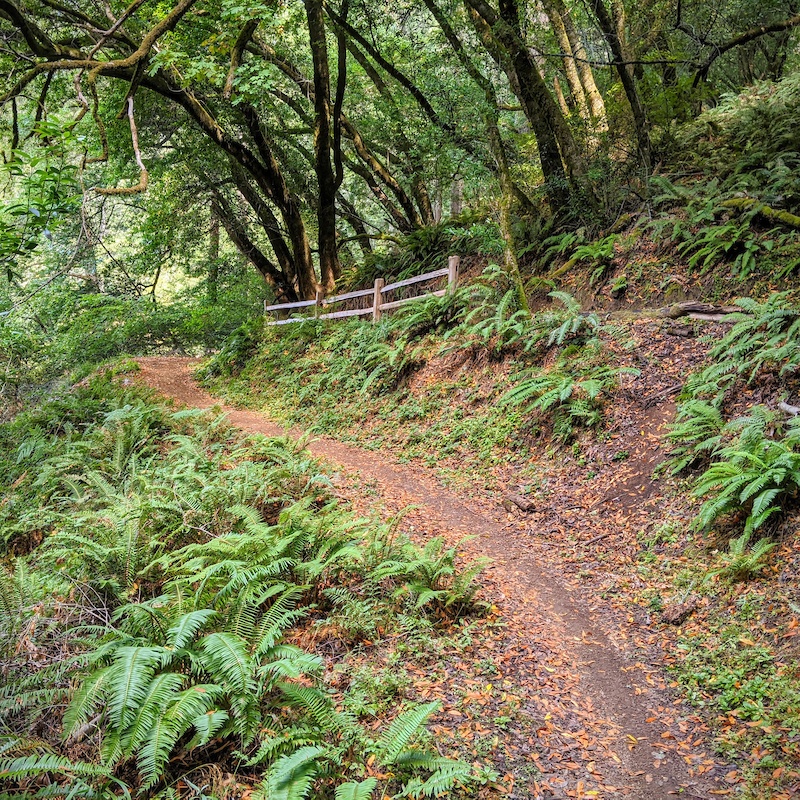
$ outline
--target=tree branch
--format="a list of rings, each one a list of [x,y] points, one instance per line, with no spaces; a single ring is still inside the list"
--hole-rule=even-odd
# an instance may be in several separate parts
[[[452,133],[456,130],[453,125],[442,120],[422,91],[406,76],[385,58],[381,54],[370,42],[341,15],[336,13],[327,3],[324,10],[336,24],[360,44],[363,49],[371,56],[376,63],[380,66],[409,92],[429,119],[438,127]]]
[[[697,86],[700,81],[705,79],[711,66],[722,55],[732,49],[769,34],[784,31],[800,25],[800,14],[781,21],[754,27],[720,45],[712,45],[713,51],[706,60],[699,67],[694,80],[694,86]]]
[[[245,48],[253,35],[259,24],[259,19],[254,19],[248,21],[243,27],[235,43],[231,53],[230,64],[223,91],[223,96],[225,100],[229,100],[232,96],[235,73],[240,65]]]
[[[138,133],[135,122],[133,96],[129,95],[127,99],[127,114],[131,132],[132,144],[137,165],[139,166],[140,172],[140,177],[139,182],[136,186],[128,187],[100,188],[95,188],[95,192],[103,196],[122,195],[130,195],[144,192],[147,188],[148,182],[148,173],[141,156],[138,138]]]

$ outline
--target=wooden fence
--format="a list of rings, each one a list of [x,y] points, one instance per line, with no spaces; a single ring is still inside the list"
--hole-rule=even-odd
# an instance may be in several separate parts
[[[319,292],[315,300],[281,304],[264,306],[265,313],[279,315],[277,319],[269,321],[269,325],[281,325],[304,321],[310,318],[323,319],[337,319],[349,317],[371,315],[373,321],[378,321],[382,313],[399,307],[407,303],[433,296],[440,297],[455,290],[458,280],[459,256],[449,256],[448,267],[386,285],[383,278],[377,278],[373,288],[351,292],[326,298]],[[447,286],[442,289],[385,302],[384,296],[399,289],[440,278],[447,276]],[[323,313],[325,308],[339,304],[360,300],[365,303],[367,298],[371,298],[371,303],[365,306]],[[302,309],[313,310],[313,317],[305,316],[280,318],[284,314],[291,314]]]

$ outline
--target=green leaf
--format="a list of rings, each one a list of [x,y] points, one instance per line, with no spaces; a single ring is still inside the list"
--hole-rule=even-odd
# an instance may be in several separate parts
[[[246,644],[242,639],[230,633],[218,632],[206,636],[200,642],[200,646],[206,655],[204,664],[219,682],[228,682],[238,694],[247,694],[252,689],[252,671]]]
[[[381,764],[388,766],[393,764],[404,749],[424,725],[428,718],[438,710],[440,706],[439,701],[429,703],[415,707],[399,715],[380,738],[376,744],[376,752]]]
[[[337,787],[335,793],[335,800],[369,800],[377,784],[376,778],[371,777],[359,782],[348,782]]]

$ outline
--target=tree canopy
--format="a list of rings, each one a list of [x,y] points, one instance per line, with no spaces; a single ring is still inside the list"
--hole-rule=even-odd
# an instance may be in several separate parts
[[[196,249],[192,262],[218,269],[220,227],[237,253],[254,267],[279,299],[294,300],[332,292],[345,267],[365,258],[385,238],[419,230],[463,209],[496,208],[509,257],[518,250],[511,218],[603,227],[628,199],[646,192],[646,180],[673,146],[674,122],[690,119],[725,93],[762,78],[778,78],[795,65],[794,31],[800,20],[792,1],[770,0],[759,5],[733,0],[710,7],[673,0],[571,2],[564,0],[429,0],[388,4],[366,0],[265,2],[101,2],[97,0],[0,0],[4,160],[19,185],[0,227],[3,256],[12,274],[57,220],[82,215],[82,223],[72,223],[72,239],[92,228],[93,245],[101,244],[112,208],[147,239],[147,278],[127,277],[140,290],[157,281],[161,263]]]

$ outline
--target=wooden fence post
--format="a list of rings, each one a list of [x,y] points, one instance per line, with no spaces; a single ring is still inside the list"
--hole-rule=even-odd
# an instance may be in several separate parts
[[[374,285],[373,316],[373,322],[379,321],[381,314],[382,290],[385,284],[384,278],[376,278]]]
[[[315,296],[315,303],[314,314],[315,318],[318,318],[322,309],[324,296],[322,290],[317,290]]]
[[[448,293],[452,293],[456,290],[458,279],[460,259],[459,255],[451,255],[448,259]]]

